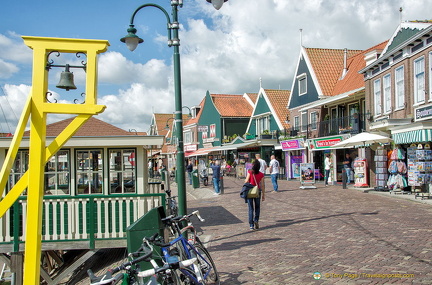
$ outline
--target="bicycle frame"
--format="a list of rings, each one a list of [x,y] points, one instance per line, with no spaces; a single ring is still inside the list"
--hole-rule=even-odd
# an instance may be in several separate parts
[[[191,274],[188,270],[180,269],[181,272],[193,280],[193,284],[200,285],[202,280],[206,280],[208,276],[213,268],[210,262],[202,255],[200,253],[195,247],[195,246],[188,241],[182,234],[170,242],[170,247],[180,243],[182,248],[185,249],[187,259],[190,259],[194,257],[192,254],[204,261],[208,265],[208,270],[202,276],[201,268],[198,268],[198,265],[196,263],[192,265],[194,270],[195,275]],[[169,247],[161,247],[162,252],[165,260],[168,262],[172,257],[169,253]]]

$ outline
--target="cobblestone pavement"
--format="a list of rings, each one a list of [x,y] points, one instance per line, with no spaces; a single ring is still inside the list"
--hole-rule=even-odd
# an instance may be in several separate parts
[[[300,183],[296,181],[279,180],[279,193],[272,192],[270,179],[266,178],[267,192],[266,199],[261,205],[260,230],[251,231],[248,226],[247,205],[238,195],[244,180],[224,177],[224,195],[214,196],[211,188],[192,189],[188,184],[188,210],[199,209],[201,214],[206,220],[203,224],[197,220],[194,225],[199,226],[200,232],[208,242],[208,248],[216,264],[221,277],[221,284],[432,284],[432,209],[430,200],[413,200],[411,195],[394,195],[372,192],[366,193],[351,188],[345,189],[338,185],[326,187],[318,183],[316,189],[300,189]],[[321,276],[320,280],[313,279],[314,272],[319,272]]]

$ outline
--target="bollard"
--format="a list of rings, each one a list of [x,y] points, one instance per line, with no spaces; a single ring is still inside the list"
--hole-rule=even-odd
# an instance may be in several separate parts
[[[344,167],[342,170],[342,185],[343,189],[347,189],[346,180],[347,180],[346,177],[347,179],[346,175],[346,171]]]
[[[225,193],[224,192],[224,182],[223,175],[221,175],[219,183],[220,193],[221,194]]]

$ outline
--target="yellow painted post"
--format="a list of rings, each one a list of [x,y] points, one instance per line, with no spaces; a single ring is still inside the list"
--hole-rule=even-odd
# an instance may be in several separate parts
[[[30,131],[29,168],[27,173],[21,178],[26,180],[20,180],[15,186],[4,198],[0,203],[2,207],[0,213],[1,217],[6,211],[3,206],[10,207],[22,191],[27,187],[28,191],[26,235],[25,239],[24,274],[24,284],[40,284],[40,271],[42,219],[42,215],[44,188],[44,166],[48,159],[57,152],[88,118],[101,112],[106,108],[102,105],[97,105],[97,55],[105,51],[109,45],[108,41],[98,40],[69,39],[34,37],[23,37],[26,44],[33,49],[33,72],[31,97],[23,111],[16,133],[17,137],[13,139],[12,152],[5,162],[0,172],[0,186],[3,185],[2,190],[9,175],[11,167],[21,140],[26,122],[30,116]],[[86,98],[84,104],[52,104],[47,102],[46,97],[48,89],[48,72],[46,68],[48,54],[53,51],[57,51],[61,53],[83,53],[87,54],[86,79]],[[48,113],[77,114],[77,118],[46,148],[46,119]]]

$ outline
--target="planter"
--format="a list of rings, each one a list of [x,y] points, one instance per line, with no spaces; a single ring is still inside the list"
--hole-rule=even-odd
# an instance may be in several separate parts
[[[270,134],[262,134],[261,137],[261,139],[272,139],[272,135]]]
[[[245,138],[246,140],[250,140],[255,139],[255,135],[246,135]]]

